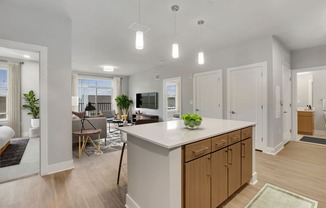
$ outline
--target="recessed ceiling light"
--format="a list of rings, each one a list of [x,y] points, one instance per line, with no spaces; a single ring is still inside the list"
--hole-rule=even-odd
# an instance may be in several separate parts
[[[30,59],[30,55],[23,55],[24,58]]]
[[[112,66],[103,66],[103,71],[109,72],[113,72],[114,71],[114,67]]]
[[[310,72],[301,72],[297,73],[297,75],[304,75],[312,73]]]

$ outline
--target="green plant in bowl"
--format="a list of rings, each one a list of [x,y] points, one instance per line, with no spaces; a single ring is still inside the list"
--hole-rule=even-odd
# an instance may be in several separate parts
[[[200,126],[202,119],[202,117],[195,113],[193,114],[187,113],[182,115],[182,119],[184,122],[184,124],[187,128],[192,129],[196,129]]]

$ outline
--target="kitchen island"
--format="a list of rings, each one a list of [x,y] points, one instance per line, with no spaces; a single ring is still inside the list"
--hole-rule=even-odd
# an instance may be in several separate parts
[[[241,180],[242,174],[245,178],[246,173],[240,174],[240,168],[244,169],[249,168],[249,179],[251,184],[256,182],[254,147],[251,142],[254,137],[252,129],[256,123],[250,122],[203,118],[201,126],[196,130],[190,130],[185,128],[181,120],[125,127],[118,128],[127,134],[128,142],[128,192],[126,196],[126,208],[169,208],[214,207],[216,203],[220,203],[233,193],[227,193],[228,188],[236,190],[242,185],[248,181],[247,179]],[[230,183],[223,182],[226,186],[226,195],[215,197],[215,195],[207,192],[215,189],[221,191],[221,184],[214,177],[214,170],[227,173],[233,173],[226,176],[226,181],[230,178],[235,176],[236,180],[230,180]],[[250,165],[247,167],[241,163],[241,158],[250,159]],[[222,164],[225,171],[215,167],[220,163]],[[235,172],[231,171],[233,167],[237,166],[239,170]],[[226,161],[218,162],[218,158],[225,158]],[[233,181],[238,182],[236,187]],[[248,145],[246,150],[246,141]]]

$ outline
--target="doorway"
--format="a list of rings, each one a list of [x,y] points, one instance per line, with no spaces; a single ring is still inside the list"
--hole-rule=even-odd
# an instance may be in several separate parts
[[[267,129],[266,125],[267,117],[267,100],[266,96],[267,92],[267,79],[266,75],[267,71],[267,64],[266,62],[260,63],[236,67],[227,69],[227,79],[228,77],[227,86],[228,84],[227,93],[228,102],[227,111],[227,118],[233,120],[251,121],[256,123],[255,132],[255,149],[264,151],[264,150],[267,145],[266,137],[267,139]]]
[[[210,72],[198,73],[194,74],[194,80],[193,78],[194,86],[194,111],[202,117],[222,119],[223,115],[222,114],[223,107],[222,104],[223,100],[222,99],[222,70],[208,71]]]
[[[292,100],[293,106],[292,112],[293,128],[292,136],[296,141],[300,141],[304,136],[309,137],[326,138],[326,105],[324,105],[326,102],[326,94],[325,96],[326,85],[324,79],[326,75],[326,66],[321,66],[317,67],[313,67],[309,68],[297,69],[292,71],[293,85],[293,96]]]
[[[173,77],[175,78],[164,79],[163,82],[163,120],[166,121],[174,120],[182,118],[181,117],[181,108],[182,104],[181,97],[181,77]]]
[[[39,86],[40,64],[39,53],[35,52],[4,47],[0,47],[0,115],[0,125],[11,128],[14,135],[8,138],[0,136],[1,147],[2,149],[0,171],[0,182],[8,181],[40,173],[40,150],[39,105],[40,88]]]

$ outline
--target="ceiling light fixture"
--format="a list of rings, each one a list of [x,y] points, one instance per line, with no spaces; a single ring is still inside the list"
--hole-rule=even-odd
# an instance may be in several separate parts
[[[172,57],[176,59],[179,58],[179,46],[177,42],[176,41],[176,15],[177,11],[179,11],[179,6],[177,5],[172,6],[171,8],[175,15],[174,34],[174,43],[172,45]]]
[[[113,72],[114,71],[114,67],[112,66],[103,66],[103,71],[109,72]]]
[[[31,58],[30,55],[23,55],[24,58],[30,59]]]
[[[144,48],[144,44],[143,33],[144,35],[143,31],[138,30],[137,32],[136,30],[136,40],[135,45],[136,49],[141,50]],[[139,0],[138,9],[138,22],[140,26],[140,0]]]
[[[204,53],[202,49],[202,25],[204,24],[204,20],[200,20],[197,22],[200,27],[200,52],[198,52],[198,63],[199,65],[203,65],[205,61],[204,60]]]

